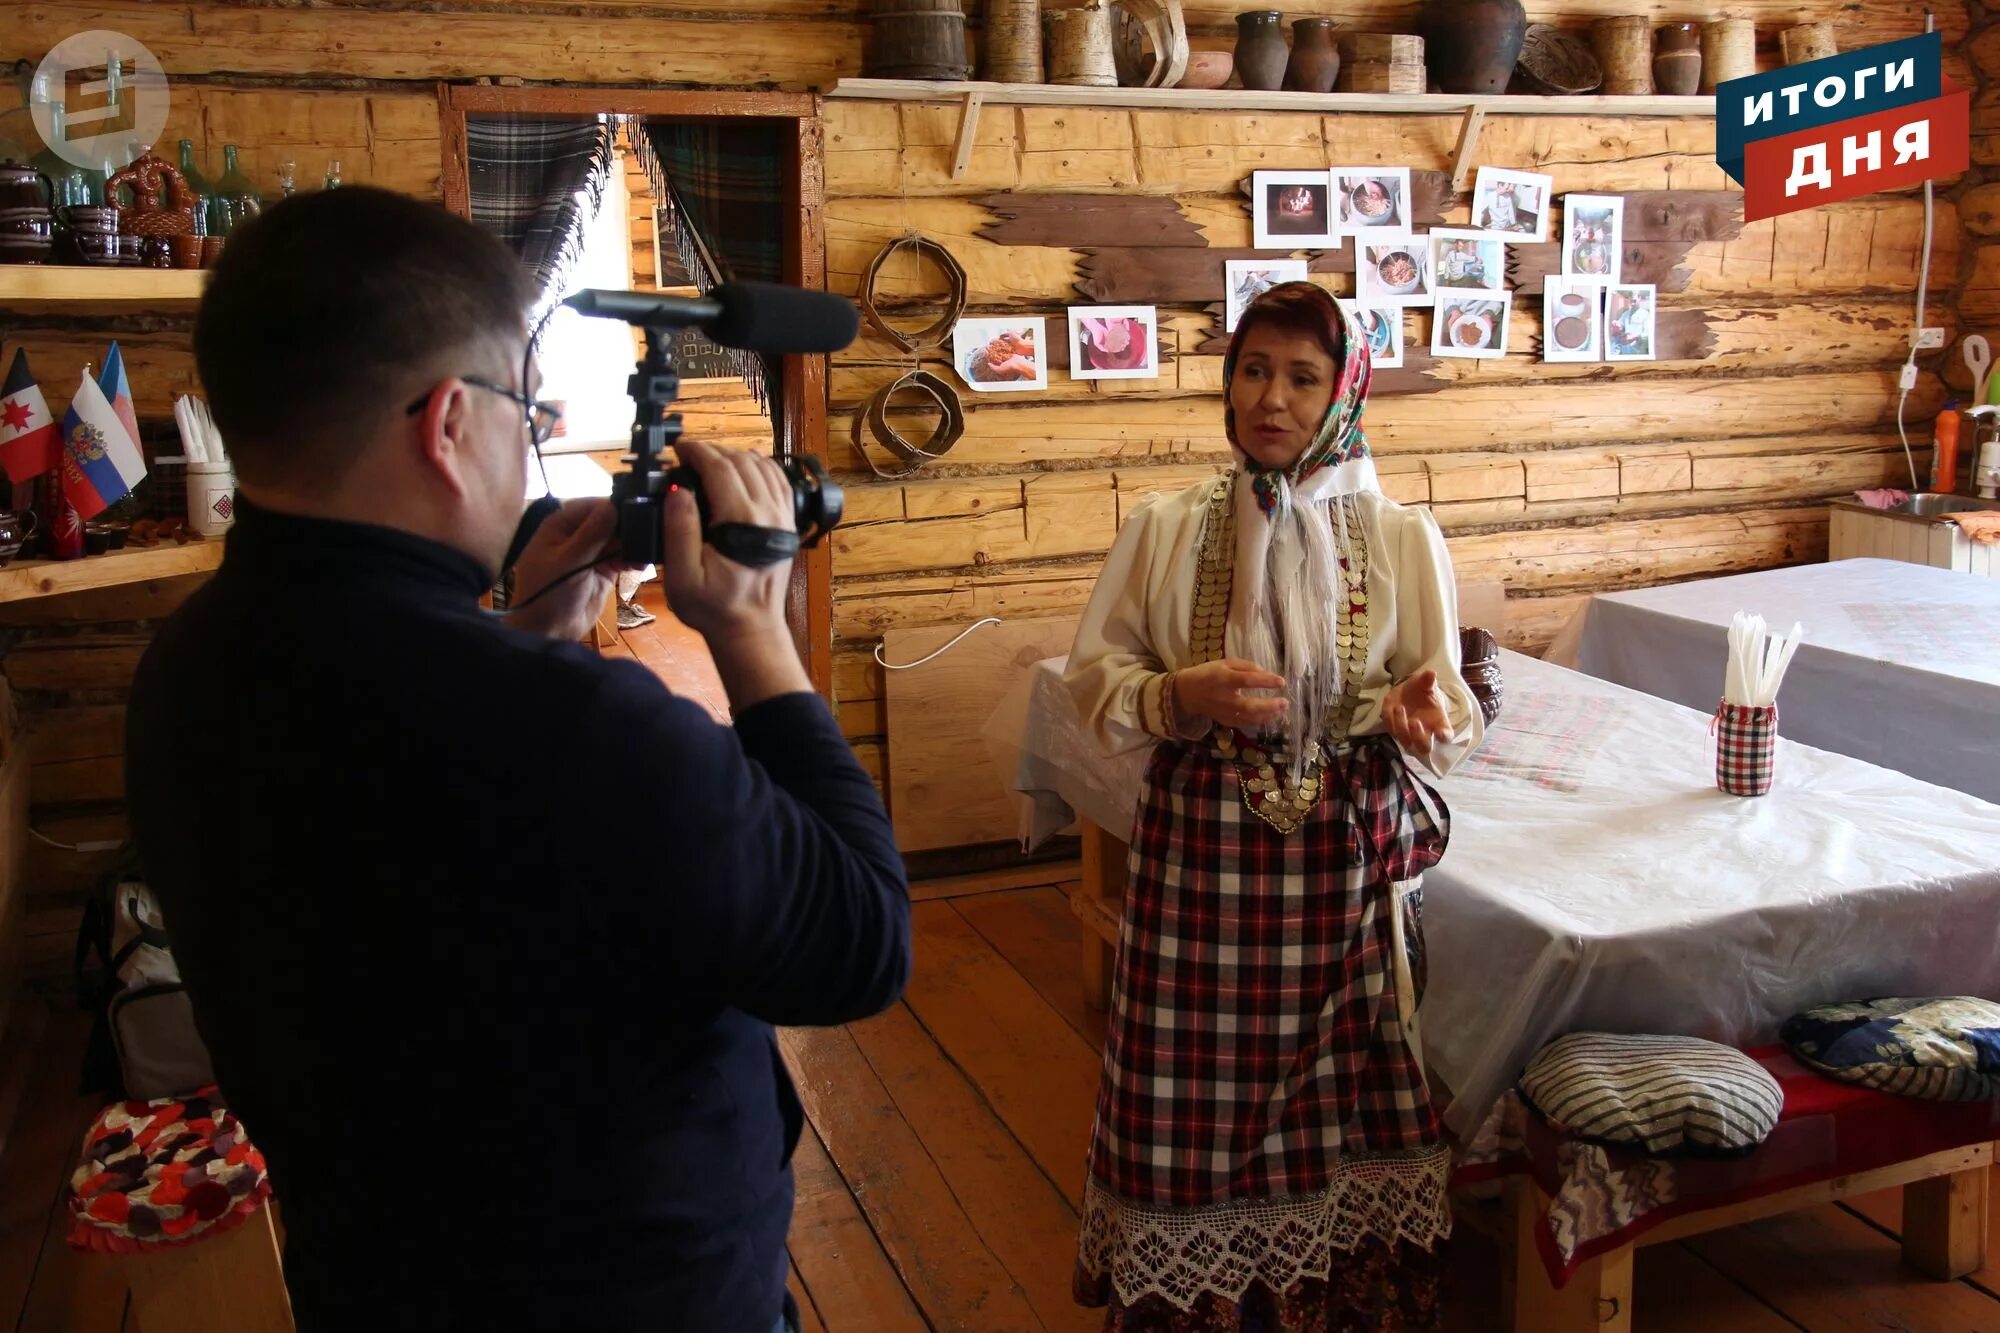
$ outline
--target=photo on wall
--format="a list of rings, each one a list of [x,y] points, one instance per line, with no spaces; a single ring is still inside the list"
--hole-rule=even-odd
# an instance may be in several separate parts
[[[1308,280],[1308,266],[1305,260],[1225,260],[1226,296],[1224,333],[1234,333],[1243,311],[1258,295],[1282,283]]]
[[[1429,241],[1425,236],[1392,238],[1357,237],[1357,299],[1364,305],[1387,306],[1430,305],[1432,300]]]
[[[1624,198],[1617,196],[1584,195],[1572,194],[1564,197],[1564,221],[1561,276],[1610,285],[1619,281],[1622,250]]]
[[[1440,295],[1436,297],[1432,350],[1436,356],[1484,359],[1498,359],[1505,355],[1512,303],[1506,296],[1488,293]]]
[[[1254,246],[1259,249],[1289,250],[1303,248],[1325,248],[1341,244],[1331,224],[1331,181],[1327,172],[1257,171],[1253,175]]]
[[[1545,280],[1543,303],[1543,359],[1547,362],[1599,362],[1602,358],[1604,288],[1601,284],[1551,277]]]
[[[1151,306],[1098,306],[1069,308],[1070,378],[1079,380],[1156,378],[1159,373],[1158,355],[1157,308]]]
[[[1374,368],[1401,368],[1404,362],[1403,307],[1366,306],[1354,300],[1342,298],[1337,303],[1356,319],[1367,339]]]
[[[1476,175],[1471,216],[1473,230],[1499,236],[1512,243],[1547,242],[1550,238],[1550,205],[1553,198],[1553,178],[1548,175],[1481,166]]]
[[[1048,382],[1047,363],[1043,341],[1044,319],[984,317],[961,319],[955,327],[953,337],[953,365],[969,388],[976,392],[1014,392],[1046,389]]]
[[[1657,360],[1657,293],[1654,285],[1613,285],[1607,289],[1605,359],[1609,361]]]
[[[1434,289],[1440,292],[1451,290],[1502,292],[1506,290],[1506,246],[1497,238],[1473,231],[1434,229],[1428,234]]]
[[[1348,234],[1382,231],[1408,234],[1413,226],[1409,168],[1337,167],[1331,171],[1335,214],[1335,231]]]

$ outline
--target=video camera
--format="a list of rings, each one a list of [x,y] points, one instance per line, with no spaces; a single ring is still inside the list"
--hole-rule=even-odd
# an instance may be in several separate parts
[[[745,282],[721,284],[704,297],[686,298],[639,292],[585,289],[562,303],[585,315],[623,320],[643,330],[645,349],[627,386],[636,408],[627,470],[613,476],[613,494],[622,559],[633,566],[660,563],[663,553],[662,505],[673,489],[692,491],[699,508],[704,539],[733,560],[752,567],[777,563],[816,543],[840,522],[845,497],[815,457],[790,455],[776,459],[792,485],[795,531],[732,523],[714,524],[699,475],[688,465],[661,467],[661,453],[680,439],[682,416],[668,410],[679,394],[680,380],[673,361],[672,336],[677,329],[694,327],[720,346],[778,354],[830,353],[846,348],[859,332],[854,306],[842,297],[782,285]]]

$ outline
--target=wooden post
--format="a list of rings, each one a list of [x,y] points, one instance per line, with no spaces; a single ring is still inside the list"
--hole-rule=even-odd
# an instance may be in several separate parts
[[[954,180],[962,178],[967,168],[975,146],[984,94],[975,91],[965,95],[955,150],[951,175]]]
[[[1082,892],[1099,910],[1099,920],[1106,916],[1115,921],[1122,909],[1128,852],[1127,845],[1081,815],[1078,822],[1082,845],[1081,862]],[[1098,930],[1086,930],[1082,944],[1082,969],[1086,1002],[1099,1010],[1109,1010],[1115,957],[1115,948]]]
[[[1600,1330],[1610,1333],[1631,1333],[1634,1251],[1629,1245],[1581,1264],[1561,1291],[1553,1288],[1535,1238],[1541,1217],[1551,1201],[1533,1182],[1523,1182],[1510,1199],[1514,1215],[1514,1290],[1512,1312],[1514,1333],[1583,1333]]]
[[[1988,1192],[1991,1167],[1983,1165],[1965,1171],[1913,1182],[1903,1188],[1903,1250],[1906,1261],[1921,1273],[1941,1281],[1955,1280],[1973,1273],[1984,1265],[1988,1239]]]

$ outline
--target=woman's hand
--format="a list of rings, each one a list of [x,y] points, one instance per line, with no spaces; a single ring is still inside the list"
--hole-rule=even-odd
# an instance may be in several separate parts
[[[1384,700],[1383,717],[1389,733],[1405,751],[1421,758],[1429,756],[1435,744],[1451,742],[1455,734],[1450,724],[1442,696],[1436,688],[1437,676],[1435,671],[1426,670],[1391,688]]]
[[[1202,716],[1224,726],[1254,731],[1277,721],[1287,710],[1282,697],[1256,697],[1250,690],[1283,690],[1284,680],[1249,661],[1231,658],[1180,670],[1174,677],[1174,709],[1179,717]]]

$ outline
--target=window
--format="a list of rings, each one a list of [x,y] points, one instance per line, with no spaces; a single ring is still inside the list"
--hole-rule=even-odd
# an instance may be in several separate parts
[[[544,450],[549,453],[597,451],[625,448],[629,441],[636,408],[626,389],[637,355],[633,331],[625,322],[584,316],[562,307],[549,320],[538,358],[544,385],[538,397],[565,402],[564,422]],[[629,197],[621,153],[614,162],[597,214],[586,223],[581,251],[560,297],[564,298],[583,288],[630,289],[633,284]]]

